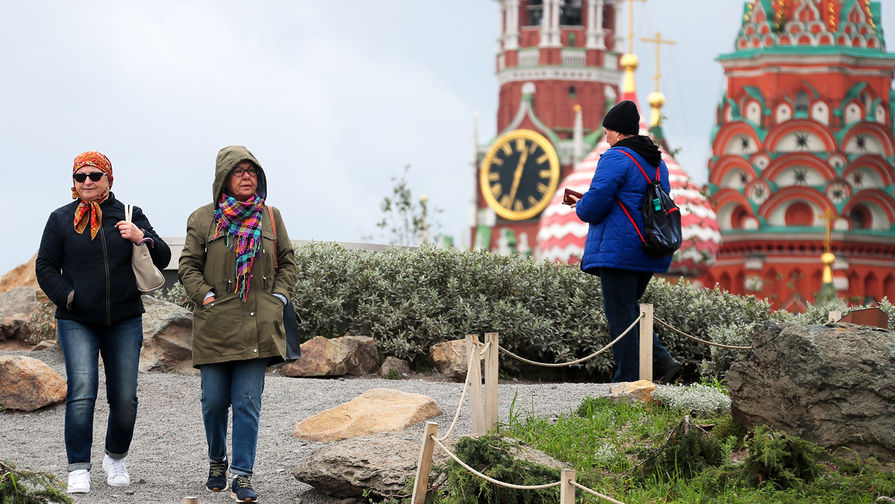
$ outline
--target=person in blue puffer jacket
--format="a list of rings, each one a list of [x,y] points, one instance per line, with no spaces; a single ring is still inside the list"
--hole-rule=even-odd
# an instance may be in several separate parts
[[[640,208],[648,183],[637,163],[652,180],[658,168],[662,188],[669,193],[668,171],[658,148],[649,137],[638,134],[640,117],[635,102],[625,100],[612,107],[607,113],[602,123],[607,141],[611,148],[602,155],[588,191],[573,205],[579,218],[589,225],[581,267],[583,271],[600,277],[604,307],[610,331],[610,341],[618,337],[639,315],[639,301],[654,273],[662,273],[668,270],[673,256],[651,257],[644,252],[639,231],[643,226]],[[617,366],[613,382],[635,381],[639,379],[639,336],[636,327],[612,347]],[[667,383],[677,379],[681,366],[653,333],[653,375],[658,381]]]

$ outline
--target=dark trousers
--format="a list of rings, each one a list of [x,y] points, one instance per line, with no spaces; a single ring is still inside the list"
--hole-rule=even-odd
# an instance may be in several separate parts
[[[601,268],[600,273],[603,301],[610,332],[610,342],[616,338],[639,317],[639,302],[652,276],[652,273],[608,268]],[[624,337],[612,347],[617,366],[612,382],[635,381],[639,379],[639,323]],[[653,363],[660,363],[670,359],[670,354],[653,332]]]

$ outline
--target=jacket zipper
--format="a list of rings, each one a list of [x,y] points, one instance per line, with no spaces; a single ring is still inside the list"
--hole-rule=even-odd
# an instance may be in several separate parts
[[[110,267],[108,259],[108,255],[107,244],[105,238],[103,225],[101,225],[99,230],[101,237],[104,261],[106,288],[106,305],[107,325],[111,325],[111,312],[110,289]]]

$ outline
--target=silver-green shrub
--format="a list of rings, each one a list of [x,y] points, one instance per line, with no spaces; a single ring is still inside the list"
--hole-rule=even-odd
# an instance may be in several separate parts
[[[693,384],[688,386],[660,385],[652,392],[652,397],[671,408],[696,415],[705,414],[717,414],[724,413],[730,410],[731,402],[730,397],[719,388],[700,384]]]

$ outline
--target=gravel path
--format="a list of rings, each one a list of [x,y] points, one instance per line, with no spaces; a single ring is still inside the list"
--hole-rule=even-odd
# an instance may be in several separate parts
[[[75,498],[77,503],[179,503],[184,496],[198,496],[201,503],[233,503],[229,492],[212,494],[203,489],[207,468],[206,447],[200,409],[200,384],[198,375],[151,373],[140,373],[138,390],[139,406],[135,436],[127,461],[133,484],[123,489],[107,486],[101,465],[108,407],[105,401],[104,379],[101,369],[99,396],[97,400],[92,457],[92,492]],[[291,470],[297,463],[317,450],[323,444],[292,438],[295,424],[326,409],[333,408],[373,388],[386,388],[432,396],[445,413],[433,419],[443,431],[450,426],[462,391],[462,384],[427,380],[389,380],[374,378],[316,379],[290,378],[272,374],[267,377],[263,399],[259,440],[253,484],[263,502],[327,504],[344,502],[323,495],[292,477]],[[11,462],[20,468],[53,473],[63,482],[67,481],[66,460],[63,436],[64,404],[29,413],[0,412],[0,459]],[[609,385],[573,383],[551,384],[525,384],[503,383],[499,387],[499,417],[506,420],[515,394],[517,411],[524,417],[533,412],[541,417],[567,413],[577,407],[585,396],[607,395]],[[36,352],[0,352],[9,355],[25,355],[41,359],[64,376],[61,353],[54,349]],[[469,409],[464,407],[454,434],[470,433]],[[401,434],[408,439],[421,439],[423,426],[421,422]]]

